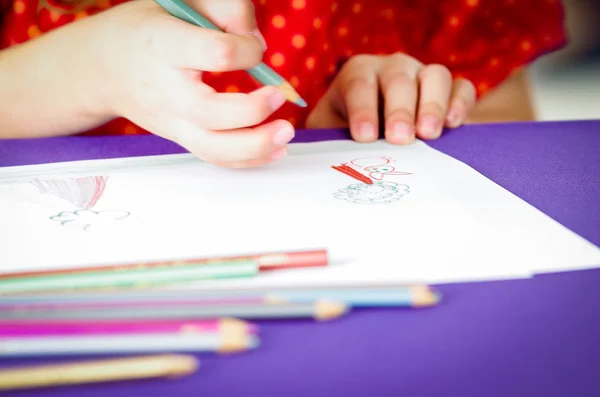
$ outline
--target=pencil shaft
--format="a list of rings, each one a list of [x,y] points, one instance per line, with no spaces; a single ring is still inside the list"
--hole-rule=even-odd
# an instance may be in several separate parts
[[[412,306],[415,302],[414,297],[410,290],[397,290],[392,292],[366,291],[362,292],[348,291],[328,291],[318,292],[308,291],[304,292],[294,291],[288,292],[284,291],[265,295],[256,293],[252,295],[237,294],[225,295],[209,295],[193,297],[171,297],[127,298],[120,300],[81,301],[76,298],[72,300],[54,302],[50,300],[45,303],[26,303],[6,305],[0,305],[0,313],[28,310],[32,311],[51,310],[65,310],[69,309],[78,310],[89,309],[134,308],[176,306],[239,305],[260,304],[271,301],[286,301],[292,303],[310,303],[322,299],[326,299],[344,302],[355,307],[379,307],[384,306],[397,307]]]
[[[258,264],[254,261],[237,261],[215,265],[202,265],[176,268],[172,269],[166,268],[159,268],[132,270],[113,272],[104,272],[82,273],[36,277],[30,277],[0,280],[0,293],[17,293],[61,289],[96,288],[116,286],[121,287],[135,287],[141,285],[154,285],[175,282],[209,279],[240,277],[250,277],[258,274]]]
[[[210,333],[217,334],[225,332],[246,333],[255,333],[257,329],[253,325],[240,320],[228,319],[219,319],[217,320],[193,321],[174,321],[132,322],[128,321],[107,323],[83,322],[53,322],[17,321],[0,323],[0,337],[46,336],[59,335],[80,335],[91,334],[95,335],[104,334],[129,334],[150,333],[148,334],[189,332],[200,333]]]
[[[176,269],[180,267],[206,265],[214,265],[225,264],[238,261],[257,261],[260,270],[267,270],[312,267],[322,267],[328,265],[328,253],[326,249],[283,252],[276,252],[256,254],[198,258],[191,258],[130,263],[106,264],[102,265],[25,271],[0,274],[0,280],[11,279],[18,279],[28,277],[53,276],[57,275],[105,272],[120,272],[130,270],[154,269],[163,268]]]
[[[4,312],[0,313],[0,326],[2,326],[2,320],[26,319],[67,320],[121,320],[125,319],[132,320],[179,320],[202,319],[229,317],[248,319],[273,318],[310,318],[315,316],[315,305],[311,303],[301,303],[297,304],[277,304],[226,306],[202,306],[155,308],[116,308],[108,310],[102,309],[68,310],[38,311],[26,311]]]
[[[380,295],[404,294],[416,287],[427,287],[423,285],[409,285],[400,284],[388,286],[336,286],[314,287],[285,287],[249,288],[214,288],[198,290],[177,290],[157,288],[153,289],[121,290],[107,292],[91,292],[85,291],[69,293],[56,292],[32,294],[20,296],[18,295],[2,297],[0,301],[0,307],[16,304],[39,304],[47,302],[108,302],[113,301],[117,302],[143,300],[189,299],[204,298],[226,298],[244,296],[257,296],[291,294],[311,294],[318,295],[335,294]]]
[[[335,288],[287,289],[277,288],[269,289],[215,290],[193,291],[164,291],[159,290],[149,291],[117,292],[109,294],[97,294],[49,295],[8,299],[0,303],[0,312],[20,308],[44,307],[62,305],[86,306],[93,305],[118,305],[123,306],[145,304],[189,304],[193,302],[200,304],[216,304],[222,298],[223,302],[249,301],[259,299],[271,300],[275,299],[286,300],[292,302],[309,302],[320,299],[327,299],[345,302],[350,305],[357,307],[386,306],[411,306],[414,302],[413,290],[417,287],[427,288],[423,286],[403,286],[399,286],[380,288]]]
[[[7,338],[0,339],[0,356],[56,355],[89,354],[119,354],[128,353],[177,352],[220,351],[228,343],[223,336],[215,334],[138,334],[134,335],[100,336],[51,337]],[[249,347],[255,344],[255,336],[248,336],[248,343]]]
[[[150,356],[102,360],[17,368],[0,370],[0,390],[8,390],[79,384],[117,381],[148,378],[183,376],[194,372],[198,366],[198,361],[194,356],[174,355],[161,355],[157,356]]]

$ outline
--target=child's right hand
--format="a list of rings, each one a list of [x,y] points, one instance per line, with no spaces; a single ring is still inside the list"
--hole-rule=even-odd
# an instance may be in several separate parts
[[[202,71],[219,72],[248,69],[260,63],[265,47],[256,25],[253,6],[250,0],[194,0],[187,3],[228,33],[218,32],[197,27],[172,16],[151,0],[136,0],[75,24],[87,42],[89,54],[80,54],[96,60],[99,64],[90,66],[98,83],[97,89],[110,114],[115,117],[124,117],[151,132],[176,142],[204,160],[220,166],[237,168],[258,166],[282,157],[287,153],[286,145],[294,136],[293,126],[286,121],[279,120],[260,126],[252,127],[262,122],[286,101],[283,95],[276,87],[263,87],[251,93],[218,93],[201,81]]]

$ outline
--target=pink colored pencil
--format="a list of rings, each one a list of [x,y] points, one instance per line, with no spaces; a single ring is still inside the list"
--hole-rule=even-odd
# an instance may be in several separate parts
[[[49,336],[89,335],[157,333],[183,333],[187,332],[204,333],[236,333],[253,334],[257,333],[256,325],[237,319],[224,318],[215,320],[193,321],[164,321],[142,322],[86,322],[72,321],[60,322],[50,321],[46,322],[40,321],[0,321],[0,338],[15,337],[37,337],[45,335]]]

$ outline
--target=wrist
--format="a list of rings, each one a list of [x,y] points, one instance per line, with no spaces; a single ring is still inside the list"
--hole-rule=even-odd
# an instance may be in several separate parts
[[[1,137],[25,137],[63,135],[82,132],[107,122],[115,116],[106,99],[106,91],[99,80],[93,64],[93,36],[90,41],[84,27],[72,24],[48,33],[38,38],[2,51],[0,55],[0,100],[3,105],[0,109]]]

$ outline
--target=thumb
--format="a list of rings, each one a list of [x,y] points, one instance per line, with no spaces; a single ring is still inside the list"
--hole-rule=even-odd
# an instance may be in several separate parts
[[[209,19],[216,25],[225,32],[242,35],[252,35],[258,40],[263,48],[267,48],[264,38],[258,28],[255,15],[255,8],[252,0],[190,0],[190,5],[204,16]]]

